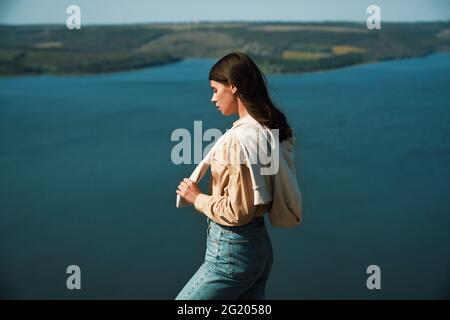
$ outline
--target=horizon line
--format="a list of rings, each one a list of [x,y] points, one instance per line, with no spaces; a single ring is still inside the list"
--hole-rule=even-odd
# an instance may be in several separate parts
[[[94,23],[83,23],[82,26],[111,26],[124,25],[122,26],[131,25],[151,25],[174,24],[214,24],[223,23],[227,24],[248,23],[248,24],[255,23],[266,23],[303,24],[338,23],[350,23],[357,24],[366,23],[366,20],[290,20],[281,20],[276,20],[196,20],[174,21],[162,21],[140,22]],[[50,25],[65,25],[65,21],[58,22],[16,23],[4,23],[0,22],[0,26],[27,26]],[[403,24],[426,23],[450,23],[450,19],[446,20],[417,20],[411,21],[385,20],[381,23],[398,23]]]

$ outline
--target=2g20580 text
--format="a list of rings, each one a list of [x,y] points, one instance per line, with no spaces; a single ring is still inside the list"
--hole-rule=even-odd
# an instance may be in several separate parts
[[[246,315],[253,314],[267,315],[271,314],[272,310],[271,305],[238,305],[233,304],[229,305],[222,305],[222,310],[221,314],[224,315],[228,314],[232,315],[239,314],[248,314]]]

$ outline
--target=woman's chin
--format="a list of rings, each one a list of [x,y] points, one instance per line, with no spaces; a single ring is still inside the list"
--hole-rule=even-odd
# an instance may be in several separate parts
[[[229,112],[220,110],[223,115],[225,116],[229,116],[235,113],[232,112]]]

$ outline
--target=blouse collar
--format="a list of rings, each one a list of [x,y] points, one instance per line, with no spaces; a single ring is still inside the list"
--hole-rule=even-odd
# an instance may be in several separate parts
[[[244,123],[255,122],[256,120],[249,114],[246,115],[238,119],[237,121],[233,122],[233,127],[235,127]]]

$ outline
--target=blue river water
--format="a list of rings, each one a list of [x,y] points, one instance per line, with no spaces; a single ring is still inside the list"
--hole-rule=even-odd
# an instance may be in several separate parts
[[[193,59],[169,65],[135,71],[85,76],[29,76],[0,78],[0,297],[16,299],[32,298],[89,299],[173,299],[201,264],[205,252],[206,218],[192,208],[175,209],[175,191],[179,181],[190,174],[195,165],[175,165],[171,160],[171,151],[176,143],[169,138],[176,128],[185,128],[193,133],[195,121],[202,121],[202,130],[217,128],[223,132],[236,120],[235,116],[224,118],[210,102],[211,92],[207,76],[213,60]],[[300,228],[287,230],[268,227],[273,242],[275,262],[267,287],[267,299],[302,299],[325,298],[338,299],[449,298],[450,291],[450,54],[435,54],[427,57],[363,65],[325,72],[268,76],[272,96],[286,114],[297,135],[296,164],[303,197],[303,224]],[[68,290],[66,267],[77,264],[81,269],[81,290]],[[366,285],[369,265],[378,265],[381,271],[381,290],[369,290]]]

